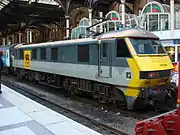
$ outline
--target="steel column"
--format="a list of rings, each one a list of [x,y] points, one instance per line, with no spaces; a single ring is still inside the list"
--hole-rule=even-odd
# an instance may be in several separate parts
[[[12,44],[16,43],[15,42],[15,37],[13,33],[12,38]]]
[[[27,32],[27,43],[29,43],[29,29]]]
[[[175,46],[175,62],[179,61],[178,60],[178,46]]]
[[[21,33],[18,34],[19,38],[19,43],[21,43],[22,42],[21,37],[22,39],[21,34]]]
[[[7,45],[10,45],[11,43],[10,39],[9,41],[9,36],[7,36]]]
[[[122,10],[122,22],[124,28],[125,26],[125,0],[121,0]]]
[[[29,42],[32,43],[32,31],[30,29],[29,34]]]
[[[65,16],[66,22],[66,37],[69,37],[70,36],[69,27],[69,22],[70,16],[66,15],[68,16]]]
[[[6,38],[3,38],[3,43],[1,44],[5,45],[6,43]]]
[[[103,23],[101,23],[100,26],[100,32],[103,32]],[[100,12],[99,14],[100,18],[103,18],[103,12]],[[102,19],[100,19],[100,22],[104,20]]]
[[[175,15],[174,10],[175,6],[174,5],[174,0],[170,0],[170,12],[171,16],[170,14],[171,18],[171,24],[170,22],[171,26],[171,38],[174,38],[174,18],[175,20],[174,15]]]
[[[177,104],[177,108],[180,109],[180,62],[178,62],[178,91]]]
[[[92,9],[90,9],[92,8],[88,9],[89,13],[89,26],[92,26]]]

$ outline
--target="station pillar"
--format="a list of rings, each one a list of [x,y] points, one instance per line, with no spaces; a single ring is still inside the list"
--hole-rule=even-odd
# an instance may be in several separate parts
[[[32,31],[30,29],[29,34],[29,42],[32,43]]]
[[[27,43],[29,43],[29,30],[27,30]]]
[[[9,36],[7,36],[7,45],[10,45],[11,43],[10,38],[9,40]]]
[[[65,17],[66,21],[66,37],[69,37],[70,33],[69,31],[69,27],[70,23],[69,25],[70,16],[66,15]]]
[[[92,26],[92,12],[92,8],[90,8],[88,9],[89,13],[89,26]],[[90,34],[92,30],[92,27],[90,29]]]
[[[175,6],[174,5],[174,0],[170,0],[170,11],[171,21],[170,25],[171,23],[171,38],[174,38],[174,21],[175,23],[174,18],[175,20],[174,15],[175,15],[174,10]]]
[[[139,12],[139,16],[140,16],[142,11],[140,9]]]
[[[12,38],[12,44],[16,43],[15,42],[15,37],[13,33]]]
[[[18,35],[19,43],[23,42],[22,41],[22,37],[20,32]]]
[[[125,0],[121,0],[122,10],[122,22],[124,28],[125,26]]]
[[[178,91],[177,104],[177,109],[180,109],[180,62],[176,62],[178,63]]]
[[[100,26],[100,32],[103,32],[103,23],[101,23]],[[104,18],[103,17],[103,12],[99,12],[99,14],[100,18]],[[104,20],[102,19],[99,20],[101,21],[100,22]]]
[[[6,38],[3,38],[3,43],[1,44],[5,45],[6,43]]]
[[[92,8],[90,8],[88,9],[89,13],[89,26],[92,26]]]

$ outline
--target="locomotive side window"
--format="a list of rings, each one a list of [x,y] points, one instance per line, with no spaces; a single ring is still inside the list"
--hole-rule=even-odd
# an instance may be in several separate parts
[[[20,49],[19,52],[19,58],[22,59],[24,58],[23,49]]]
[[[108,44],[107,43],[103,43],[102,47],[103,49],[103,57],[108,57]]]
[[[18,55],[18,51],[19,50],[15,49],[15,53],[14,54],[15,58],[19,59]]]
[[[46,48],[41,48],[41,59],[44,60],[46,59]]]
[[[32,49],[32,59],[37,59],[37,49]]]
[[[51,48],[51,60],[53,60],[57,61],[58,59],[58,48]]]
[[[78,62],[89,62],[89,45],[79,45],[78,48]]]
[[[117,45],[116,52],[117,50],[116,57],[131,57],[129,50],[125,41],[123,40],[125,39],[117,39]]]

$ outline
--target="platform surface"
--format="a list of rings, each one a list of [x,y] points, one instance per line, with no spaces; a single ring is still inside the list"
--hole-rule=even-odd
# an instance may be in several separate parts
[[[0,135],[101,135],[101,134],[87,127],[68,118],[42,105],[16,92],[9,88],[4,85],[1,85],[2,89],[2,93],[0,96]]]

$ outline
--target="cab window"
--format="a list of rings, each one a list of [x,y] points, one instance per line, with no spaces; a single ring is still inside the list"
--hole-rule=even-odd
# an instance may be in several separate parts
[[[142,38],[144,39],[140,38],[130,38],[130,40],[137,54],[164,54],[166,53],[164,48],[162,46],[161,42],[159,40],[155,39],[148,39]]]
[[[128,47],[124,39],[117,39],[116,42],[117,47],[116,45],[116,49],[117,53],[116,51],[116,57],[131,57],[131,55],[129,51]]]

